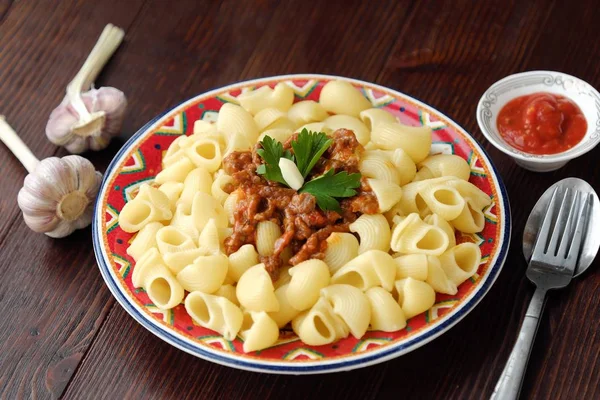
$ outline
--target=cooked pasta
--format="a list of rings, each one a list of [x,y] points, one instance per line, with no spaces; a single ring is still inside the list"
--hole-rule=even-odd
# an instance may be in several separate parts
[[[361,92],[348,82],[333,80],[324,85],[320,94],[319,102],[326,111],[337,114],[343,114],[358,118],[361,112],[372,107],[371,103],[363,96]]]
[[[476,273],[481,261],[481,252],[479,246],[473,243],[467,242],[458,245],[450,249],[439,257],[440,263],[449,280],[458,285],[465,281]]]
[[[378,179],[398,185],[400,184],[400,174],[390,159],[388,155],[376,150],[369,150],[364,152],[360,162],[359,169],[362,175],[368,178]]]
[[[493,203],[489,196],[468,181],[471,174],[469,163],[457,155],[431,154],[432,131],[429,126],[405,126],[387,107],[375,109],[366,96],[347,81],[333,80],[323,86],[318,101],[305,100],[294,103],[294,91],[287,82],[246,90],[221,107],[215,122],[193,121],[193,135],[177,137],[163,154],[161,167],[153,181],[144,183],[119,212],[119,225],[124,232],[135,233],[126,252],[135,262],[131,279],[134,288],[144,288],[153,304],[164,311],[182,304],[195,324],[214,331],[231,341],[241,337],[244,352],[258,351],[277,344],[280,330],[290,326],[303,343],[316,346],[326,345],[351,335],[360,340],[368,329],[393,332],[406,328],[408,320],[433,307],[437,293],[454,296],[462,283],[478,272],[482,252],[475,243],[458,243],[455,232],[480,233],[485,225],[484,209]]]
[[[348,327],[352,335],[356,338],[361,338],[365,333],[369,325],[371,318],[371,309],[369,300],[365,294],[359,289],[353,286],[344,284],[334,284],[321,289],[321,296],[327,300],[332,305],[334,314],[341,318]]]
[[[302,312],[292,320],[292,327],[294,331],[305,344],[318,346],[332,343],[338,339],[347,337],[349,333],[349,328],[340,317],[335,314],[331,305],[325,298],[319,298],[316,304],[309,310]]]
[[[118,217],[119,225],[123,231],[131,233],[136,232],[140,230],[149,223],[168,220],[172,217],[169,201],[166,195],[157,189],[153,188],[146,184],[143,184],[137,197],[125,204]]]
[[[269,316],[275,321],[279,328],[282,328],[286,325],[301,312],[292,306],[288,300],[287,291],[290,283],[285,283],[277,288],[275,291],[275,295],[278,301],[279,305],[279,310],[275,312],[270,312]]]
[[[374,330],[378,330],[386,332],[392,332],[400,330],[406,327],[406,318],[400,306],[393,297],[391,293],[380,287],[375,286],[364,292],[370,303],[371,314],[370,327]]]
[[[242,327],[243,319],[242,311],[232,302],[226,298],[214,295],[207,294],[199,291],[195,291],[188,294],[185,300],[185,308],[187,312],[194,321],[201,326],[215,331],[222,335],[226,340],[234,340]]]
[[[241,246],[239,250],[233,253],[228,256],[229,260],[229,265],[228,276],[231,277],[234,282],[238,282],[241,277],[249,268],[254,266],[258,264],[258,254],[254,246],[249,244]]]
[[[419,169],[415,177],[416,181],[448,176],[456,177],[465,181],[469,179],[471,170],[469,164],[462,158],[456,155],[444,154],[438,154],[428,157],[419,163],[418,167]]]
[[[279,336],[279,328],[273,319],[264,311],[259,312],[249,311],[251,312],[246,311],[244,314],[243,322],[240,333],[240,336],[244,342],[243,347],[244,352],[250,352],[264,349],[271,346],[276,343]]]
[[[428,278],[428,257],[432,257],[424,254],[407,254],[394,258],[396,266],[396,279],[401,279],[409,277],[419,280],[424,281]]]
[[[354,222],[349,227],[350,231],[358,234],[360,243],[359,246],[359,255],[369,250],[377,250],[388,251],[390,248],[390,227],[385,217],[380,214],[369,215],[367,214],[363,214]]]
[[[368,143],[370,139],[370,132],[366,125],[357,118],[345,115],[333,115],[324,120],[324,126],[332,131],[339,129],[349,129],[353,131],[357,139],[360,144],[364,145]]]
[[[203,138],[196,141],[188,147],[186,149],[186,154],[190,161],[197,167],[202,167],[211,173],[216,171],[221,164],[222,156],[220,146],[217,140],[210,138]],[[184,179],[191,170],[191,169],[185,173]]]
[[[372,108],[361,111],[359,115],[360,119],[366,126],[370,131],[377,125],[383,122],[392,123],[397,122],[396,117],[392,114],[382,109],[378,108]]]
[[[399,148],[403,149],[411,158],[415,163],[419,163],[425,159],[429,153],[432,141],[432,130],[428,126],[414,127],[401,124],[397,122],[382,122],[373,127],[371,134],[371,140],[380,148],[386,150],[393,150]]]
[[[320,103],[310,100],[298,102],[292,105],[287,114],[288,118],[293,122],[296,127],[299,127],[310,123],[324,121],[329,115]]]
[[[200,291],[204,293],[215,293],[224,283],[228,268],[228,257],[222,254],[214,255],[200,256],[195,259],[193,263],[183,268],[177,275],[177,279],[183,288],[189,292],[196,291]]]
[[[394,281],[396,273],[396,266],[393,259],[388,253],[378,250],[370,250],[361,254],[342,267],[332,276],[331,281],[334,284],[348,284],[358,288],[364,291],[375,286],[380,286],[389,291],[393,290]]]
[[[319,297],[320,290],[329,285],[330,277],[328,266],[321,260],[314,259],[302,262],[291,268],[288,271],[291,277],[286,294],[289,304],[294,308],[300,311],[306,310],[314,305]]]
[[[394,228],[391,237],[391,247],[394,251],[406,254],[413,254],[415,253],[440,256],[448,247],[449,243],[449,239],[446,233],[440,228],[424,223],[416,213],[412,213],[406,217],[400,217],[399,222]]]
[[[357,239],[353,234],[346,233],[332,232],[326,240],[327,244],[323,260],[328,267],[331,274],[333,274],[344,265],[359,254],[359,243]]]
[[[431,308],[435,303],[435,293],[432,287],[427,283],[409,277],[395,281],[395,287],[398,294],[398,301],[406,318],[409,319]]]
[[[211,194],[213,180],[209,172],[204,168],[200,167],[193,170],[185,177],[183,190],[177,202],[177,205],[184,204],[188,210],[191,210],[193,199],[196,193],[201,192]]]
[[[396,205],[402,196],[402,190],[400,186],[393,183],[378,179],[368,179],[367,181],[372,190],[376,197],[379,207],[379,212],[383,213],[390,210],[394,205]]]
[[[242,93],[237,97],[237,99],[242,107],[253,115],[257,114],[261,110],[267,108],[276,108],[282,111],[288,111],[292,105],[294,98],[293,88],[282,82],[276,85],[273,90],[267,86],[263,86],[255,90]]]
[[[174,162],[162,170],[155,178],[155,182],[158,184],[162,184],[166,182],[184,182],[185,179],[188,173],[194,169],[194,165],[190,159],[184,156],[182,157],[178,157],[178,160]]]
[[[245,308],[251,311],[256,311],[275,312],[279,310],[279,303],[274,293],[274,289],[272,281],[268,273],[265,268],[265,264],[260,263],[246,270],[239,279],[236,289],[236,295],[241,305]]]
[[[137,234],[126,251],[136,262],[150,249],[157,246],[156,241],[156,232],[164,226],[159,222],[153,222],[144,226]]]

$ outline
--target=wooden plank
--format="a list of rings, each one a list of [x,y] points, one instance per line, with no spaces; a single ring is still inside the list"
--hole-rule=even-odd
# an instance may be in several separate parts
[[[302,377],[286,377],[262,375],[234,370],[203,361],[167,345],[143,329],[119,306],[115,305],[65,394],[65,398],[80,398],[90,392],[92,381],[98,397],[167,398],[191,397],[214,398],[273,398],[286,397],[305,398],[316,392],[328,397],[350,397],[373,398],[381,381],[383,366],[342,374],[336,374],[325,380],[320,376]],[[255,46],[247,46],[253,50],[252,57],[238,58],[241,62],[235,64],[237,73],[242,79],[285,72],[315,71],[329,73],[333,72],[374,80],[385,62],[391,45],[406,16],[406,8],[394,5],[379,8],[363,5],[354,10],[361,16],[358,29],[339,29],[345,23],[350,23],[343,16],[342,5],[331,4],[327,7],[313,8],[283,3],[271,17],[262,40]],[[308,25],[308,20],[315,28],[308,41],[307,36],[285,32],[299,32]],[[347,54],[342,50],[357,45],[357,51]],[[326,29],[321,41],[317,26]],[[389,29],[386,35],[381,34],[381,28]],[[335,64],[336,68],[326,69],[329,63]],[[113,380],[117,373],[119,377],[118,383]],[[197,83],[194,79],[191,86],[196,87]],[[330,58],[322,57],[331,52]],[[118,332],[129,332],[125,336]]]
[[[13,0],[0,0],[0,24],[2,21],[9,9],[12,4]]]

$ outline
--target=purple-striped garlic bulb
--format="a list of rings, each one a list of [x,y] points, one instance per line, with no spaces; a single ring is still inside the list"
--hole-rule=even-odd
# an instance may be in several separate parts
[[[111,87],[94,88],[93,83],[104,66],[119,46],[124,36],[124,31],[108,23],[92,51],[78,73],[68,86],[64,100],[50,115],[46,128],[46,135],[51,142],[57,145],[65,147],[70,153],[81,153],[88,150],[100,150],[106,148],[113,137],[119,134],[123,121],[127,104],[126,98],[123,92]]]
[[[94,167],[90,161],[80,156],[72,155],[61,158],[52,157],[39,161],[31,152],[5,120],[0,115],[0,138],[22,163],[29,172],[24,181],[24,185],[18,195],[18,204],[23,213],[24,222],[34,231],[43,233],[54,238],[59,238],[71,234],[74,230],[83,228],[89,225],[92,219],[95,199],[99,190],[102,176]]]

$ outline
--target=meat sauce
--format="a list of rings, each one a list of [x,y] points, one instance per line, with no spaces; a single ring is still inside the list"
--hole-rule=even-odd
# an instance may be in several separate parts
[[[234,215],[233,233],[225,241],[226,254],[231,254],[246,244],[256,245],[256,227],[260,221],[272,221],[279,225],[283,233],[276,241],[273,255],[259,258],[273,279],[277,279],[279,269],[284,262],[293,265],[312,258],[323,259],[327,244],[326,239],[333,232],[349,232],[349,225],[362,214],[374,214],[378,212],[378,202],[364,176],[355,196],[340,201],[341,212],[320,210],[317,206],[315,197],[307,193],[298,193],[275,182],[268,181],[256,173],[256,168],[264,162],[256,152],[259,144],[252,151],[234,152],[223,159],[224,170],[235,180],[232,189],[238,194],[238,201]],[[344,171],[351,173],[357,173],[361,155],[364,149],[358,142],[353,132],[345,129],[339,129],[332,134],[333,142],[306,179],[321,175],[332,167],[336,172]],[[283,144],[284,149],[292,151],[291,142],[298,137],[296,133]]]

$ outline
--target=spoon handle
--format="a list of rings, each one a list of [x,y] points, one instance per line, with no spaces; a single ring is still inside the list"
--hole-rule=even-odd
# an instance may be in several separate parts
[[[516,342],[508,360],[491,397],[494,400],[514,400],[518,399],[530,354],[546,299],[546,290],[537,288],[530,302]]]

